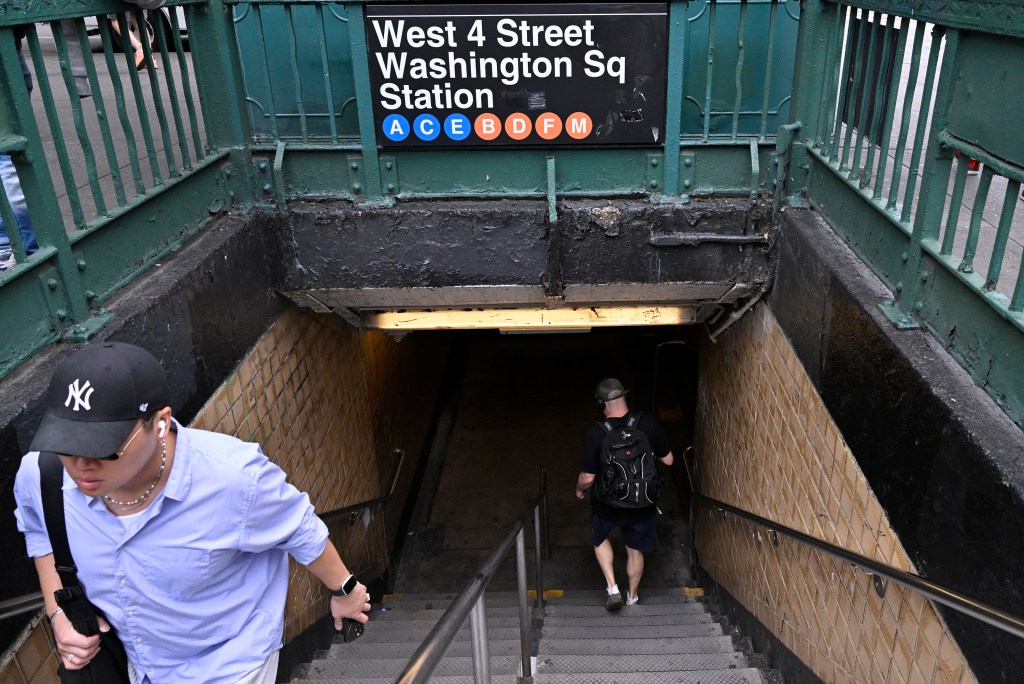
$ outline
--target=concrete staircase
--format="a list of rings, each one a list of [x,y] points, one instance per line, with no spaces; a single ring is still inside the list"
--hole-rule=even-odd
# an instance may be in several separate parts
[[[540,684],[763,684],[780,682],[776,674],[764,672],[765,658],[751,653],[748,642],[727,634],[702,602],[684,597],[682,588],[641,590],[641,605],[627,606],[613,614],[604,610],[601,591],[567,591],[561,596],[548,599],[542,620],[536,615],[534,626],[542,625],[536,652],[534,682]],[[292,679],[292,684],[339,682],[350,684],[381,684],[393,682],[455,595],[451,594],[410,594],[387,597],[381,607],[375,607],[363,636],[350,644],[336,643],[307,666],[306,671]],[[513,592],[493,592],[486,595],[491,673],[493,683],[511,684],[517,681],[520,653],[517,599]],[[474,676],[468,620],[430,680],[439,684],[471,684]]]
[[[763,684],[780,681],[763,673],[766,659],[750,652],[749,644],[727,634],[702,602],[685,597],[681,588],[645,589],[641,586],[640,603],[609,614],[603,607],[605,597],[602,591],[572,591],[547,603],[538,650],[535,682],[542,684]]]

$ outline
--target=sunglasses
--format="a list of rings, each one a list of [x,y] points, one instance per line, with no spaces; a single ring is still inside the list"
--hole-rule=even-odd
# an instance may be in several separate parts
[[[106,461],[115,461],[119,459],[127,449],[137,435],[150,422],[149,418],[135,429],[125,444],[116,452],[107,456],[101,457],[95,457],[95,460]]]

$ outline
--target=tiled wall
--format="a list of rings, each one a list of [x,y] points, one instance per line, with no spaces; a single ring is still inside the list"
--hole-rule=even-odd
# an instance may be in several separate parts
[[[290,482],[307,493],[320,513],[384,496],[394,470],[393,451],[407,452],[400,488],[388,506],[366,509],[353,522],[348,515],[327,520],[333,541],[351,571],[367,579],[381,575],[386,568],[394,541],[396,524],[420,454],[444,365],[444,341],[429,334],[396,339],[381,332],[356,330],[335,317],[290,310],[272,326],[195,418],[192,425],[259,442],[267,455],[288,473]],[[285,639],[286,643],[327,613],[328,596],[319,580],[292,561],[291,582],[286,606]]]
[[[261,444],[265,453],[288,473],[290,482],[308,493],[319,514],[386,494],[397,464],[394,453],[407,454],[394,497],[385,505],[367,509],[353,521],[347,516],[327,520],[332,538],[349,569],[367,579],[379,576],[386,568],[395,539],[397,525],[427,433],[447,355],[448,338],[444,333],[414,334],[398,339],[375,331],[357,331],[334,317],[289,310],[265,333],[194,419],[190,426],[230,434]],[[0,684],[40,684],[57,682],[52,640],[45,621],[36,619],[23,644],[8,663],[0,663]],[[284,639],[286,643],[327,613],[328,598],[319,580],[292,560]]]
[[[20,638],[15,642],[21,645],[16,651],[9,651],[5,656],[5,662],[0,662],[0,684],[56,684],[59,680],[57,674],[59,659],[56,654],[52,632],[41,611],[26,627]]]
[[[915,570],[867,482],[768,307],[761,304],[715,343],[705,340],[701,350],[697,442],[700,481],[705,494],[829,542],[908,571]],[[699,529],[700,561],[705,570],[824,681],[834,683],[972,684],[976,681],[932,603],[891,583],[882,598],[876,594],[871,578],[863,572],[783,536],[776,547],[765,530],[732,516],[703,512]]]

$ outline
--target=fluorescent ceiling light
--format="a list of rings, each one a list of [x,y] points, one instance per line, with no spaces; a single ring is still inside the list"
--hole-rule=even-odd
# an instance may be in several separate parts
[[[696,308],[675,306],[614,306],[610,307],[562,308],[553,309],[539,308],[448,310],[365,311],[361,313],[362,327],[385,330],[498,329],[506,332],[523,331],[569,331],[611,326],[644,326],[693,324],[696,319]]]

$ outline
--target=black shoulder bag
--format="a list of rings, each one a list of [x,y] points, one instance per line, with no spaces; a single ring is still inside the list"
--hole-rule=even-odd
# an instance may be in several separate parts
[[[56,602],[79,633],[89,636],[99,633],[101,643],[99,652],[86,666],[78,670],[67,670],[62,658],[58,671],[62,684],[129,684],[128,662],[124,646],[112,628],[107,632],[100,632],[97,617],[97,610],[89,601],[77,577],[77,568],[74,563],[67,537],[63,493],[63,467],[55,453],[42,451],[39,459],[44,517],[52,546],[55,564],[63,586],[55,592]]]

